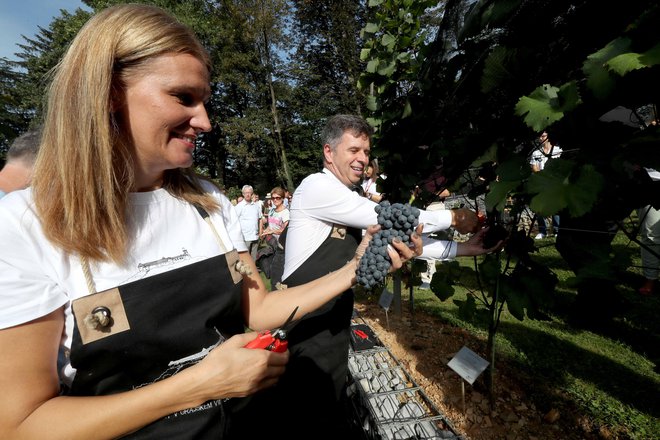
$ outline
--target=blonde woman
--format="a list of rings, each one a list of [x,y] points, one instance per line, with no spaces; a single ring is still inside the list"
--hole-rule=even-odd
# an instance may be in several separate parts
[[[0,358],[0,438],[94,439],[117,438],[222,438],[227,425],[226,398],[249,395],[274,384],[285,369],[289,354],[243,348],[256,336],[243,333],[245,326],[258,330],[276,327],[298,306],[297,318],[315,309],[354,284],[357,256],[337,271],[298,288],[287,289],[279,295],[268,295],[242,239],[240,226],[231,203],[216,187],[194,175],[190,169],[197,136],[212,129],[203,103],[210,97],[208,56],[191,31],[160,9],[139,4],[110,7],[92,18],[77,35],[56,70],[50,90],[42,140],[32,188],[14,192],[0,200]],[[414,252],[400,244],[390,254],[396,268]]]

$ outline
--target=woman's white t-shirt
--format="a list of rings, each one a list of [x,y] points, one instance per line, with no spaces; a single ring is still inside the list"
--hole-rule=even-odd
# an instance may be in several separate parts
[[[222,250],[212,230],[192,205],[174,197],[163,189],[150,192],[131,193],[129,200],[129,235],[133,237],[126,263],[120,266],[109,262],[90,264],[95,289],[99,292],[213,257],[231,250],[247,251],[239,221],[229,200],[212,184],[204,184],[206,190],[214,195],[221,205],[221,211],[211,215],[211,220],[221,239],[226,250]],[[61,342],[68,349],[71,345],[73,322],[70,303],[74,300],[90,294],[79,258],[65,253],[46,239],[35,211],[31,189],[11,192],[0,201],[0,309],[0,328],[7,328],[34,320],[64,306],[65,314],[65,327]]]

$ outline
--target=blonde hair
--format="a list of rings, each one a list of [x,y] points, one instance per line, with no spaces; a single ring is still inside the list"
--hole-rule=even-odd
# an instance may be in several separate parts
[[[210,72],[210,58],[191,30],[161,9],[152,6],[131,4],[110,7],[91,18],[80,31],[55,69],[49,92],[41,146],[36,165],[33,186],[35,204],[46,237],[66,252],[93,260],[123,262],[129,245],[126,217],[129,193],[134,183],[135,152],[127,134],[120,131],[112,113],[112,101],[122,92],[127,78],[140,72],[150,60],[167,53],[189,53],[204,63]],[[209,211],[216,211],[220,207],[213,197],[202,190],[199,179],[191,169],[166,170],[162,187],[176,197],[202,206]]]

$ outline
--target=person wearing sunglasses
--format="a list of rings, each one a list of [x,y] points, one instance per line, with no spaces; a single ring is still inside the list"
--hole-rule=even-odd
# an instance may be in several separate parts
[[[272,205],[267,217],[267,227],[263,230],[261,234],[265,239],[267,245],[273,249],[273,258],[270,267],[269,276],[271,283],[271,289],[276,289],[276,287],[281,280],[284,266],[284,244],[280,239],[288,226],[290,213],[284,202],[286,195],[285,189],[279,187],[275,187],[270,192]]]
[[[261,235],[267,237],[267,241],[271,243],[273,239],[277,241],[288,225],[289,219],[289,211],[285,206],[283,201],[285,196],[285,191],[280,187],[274,187],[271,192],[271,196],[272,206],[269,211],[267,221],[267,227],[262,231]]]

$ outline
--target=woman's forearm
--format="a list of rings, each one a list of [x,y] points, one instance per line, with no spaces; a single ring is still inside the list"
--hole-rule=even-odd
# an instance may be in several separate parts
[[[267,292],[252,260],[247,251],[239,254],[241,259],[253,268],[253,274],[244,279],[243,292],[243,301],[244,313],[249,327],[255,330],[262,330],[274,328],[282,324],[296,307],[298,307],[295,319],[317,309],[355,284],[359,257],[365,252],[373,232],[378,230],[370,228],[356,250],[356,256],[339,269],[324,276],[300,286],[293,287],[274,292]],[[394,242],[387,247],[391,263],[391,271],[400,268],[403,262],[422,252],[422,241],[418,234],[422,231],[420,226],[411,239],[414,245],[412,250],[403,241]]]
[[[104,396],[82,397],[56,397],[42,404],[19,426],[15,436],[11,435],[2,438],[23,438],[30,439],[39,438],[72,440],[77,439],[113,439],[137,430],[165,416],[187,408],[191,408],[202,404],[205,400],[195,398],[185,391],[192,389],[188,372],[184,371],[169,378],[135,390]]]
[[[0,386],[3,391],[3,397],[0,401],[0,438],[23,439],[45,438],[50,439],[65,439],[114,438],[135,430],[170,413],[203,403],[204,395],[187,391],[194,390],[193,374],[185,372],[157,383],[136,390],[103,397],[57,397],[58,381],[55,366],[64,318],[63,311],[59,309],[29,323],[0,331],[0,345],[3,355],[0,365]]]
[[[249,313],[249,327],[255,330],[261,330],[274,328],[282,324],[291,313],[295,307],[299,307],[294,319],[297,319],[310,312],[317,309],[327,302],[350,288],[356,281],[355,274],[357,267],[357,260],[354,258],[341,268],[322,277],[300,286],[292,287],[277,291],[260,294],[256,289],[261,280],[254,280],[254,283],[247,282],[243,289],[251,290],[247,293]]]
[[[107,439],[120,437],[178,411],[196,407],[208,401],[231,397],[243,397],[273,385],[284,370],[289,353],[276,353],[265,350],[252,350],[243,348],[254,338],[248,334],[235,335],[213,349],[199,362],[170,377],[133,390],[104,396],[57,396],[57,379],[54,367],[60,333],[45,331],[36,321],[16,328],[0,331],[0,346],[11,362],[0,361],[0,384],[3,390],[3,397],[0,401],[0,438],[23,439]],[[41,346],[41,350],[21,350],[18,345]],[[55,342],[54,350],[45,345]],[[12,343],[15,338],[21,342]]]

